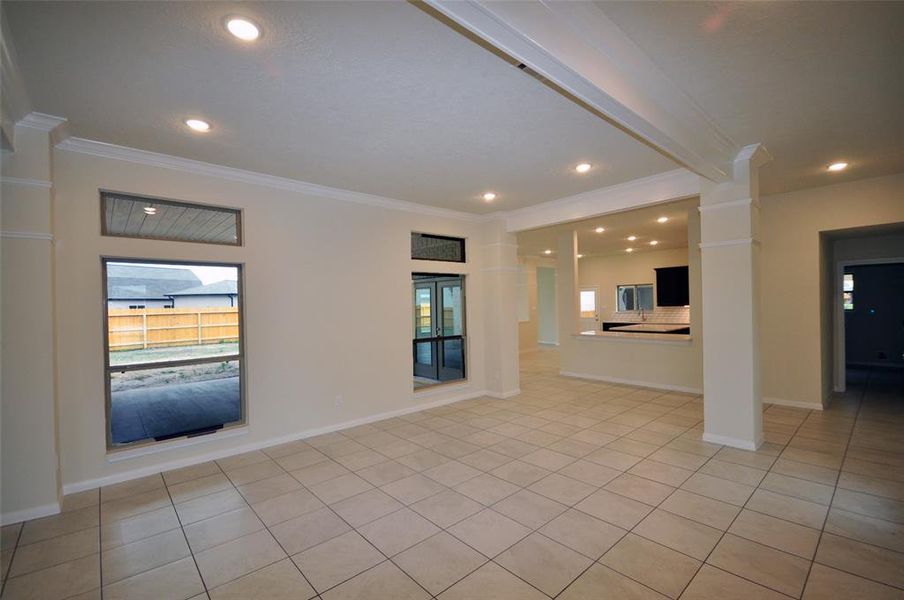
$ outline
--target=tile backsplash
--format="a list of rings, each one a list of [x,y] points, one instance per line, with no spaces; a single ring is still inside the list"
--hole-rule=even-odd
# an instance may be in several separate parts
[[[655,307],[653,311],[646,312],[646,321],[651,323],[686,324],[690,323],[690,307]],[[626,311],[622,312],[614,312],[601,320],[607,322],[625,322],[632,323],[641,321],[641,315],[640,311]]]

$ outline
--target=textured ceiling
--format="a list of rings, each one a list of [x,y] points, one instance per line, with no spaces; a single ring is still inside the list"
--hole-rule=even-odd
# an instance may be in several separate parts
[[[586,257],[591,257],[624,254],[626,248],[631,247],[636,253],[688,247],[688,211],[697,210],[699,198],[685,200],[617,213],[580,221],[518,233],[518,253],[522,256],[545,256],[545,249],[553,250],[551,256],[555,257],[558,234],[563,231],[576,231],[578,238],[578,251]],[[667,217],[668,221],[662,224],[656,220],[661,217]],[[601,226],[606,230],[599,234],[594,230]],[[636,240],[628,241],[627,236],[636,236]],[[649,244],[654,240],[658,242],[654,247]]]
[[[673,169],[675,163],[581,108],[418,7],[407,2],[72,2],[4,2],[24,79],[35,110],[68,118],[71,135],[326,185],[476,213],[513,209]],[[223,19],[239,13],[260,23],[264,36],[254,44],[242,44],[224,32]],[[203,117],[214,125],[209,134],[192,134],[181,123],[187,117]],[[575,175],[572,166],[585,160],[596,167],[587,175]],[[486,189],[499,194],[491,205],[479,198]]]
[[[763,142],[775,159],[761,171],[762,192],[773,193],[904,171],[904,2],[668,2],[597,2],[604,12],[739,145]],[[838,159],[851,163],[846,172],[827,174],[824,167]]]

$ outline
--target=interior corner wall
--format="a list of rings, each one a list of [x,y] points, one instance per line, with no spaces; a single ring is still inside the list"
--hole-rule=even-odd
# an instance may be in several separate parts
[[[546,296],[541,303],[540,279],[544,276],[548,277],[548,273],[544,274],[541,269],[546,269],[554,275],[555,261],[548,258],[526,257],[519,257],[519,267],[523,269],[525,289],[520,292],[526,293],[528,305],[528,320],[519,322],[519,352],[525,352],[537,349],[539,342],[550,338],[550,332],[545,331],[546,336],[541,336],[541,304],[545,309],[550,299]],[[546,317],[555,321],[556,315],[551,311]],[[552,342],[556,343],[556,336],[551,335]],[[547,281],[544,286],[549,287]],[[554,284],[552,288],[554,294]]]
[[[524,352],[536,349],[538,344],[538,323],[537,300],[537,268],[530,260],[520,257],[519,262],[520,275],[522,280],[519,286],[519,294],[526,294],[527,309],[527,320],[519,320],[518,326],[519,346],[519,352]]]
[[[487,389],[486,358],[488,303],[493,274],[482,269],[486,256],[486,223],[396,210],[327,198],[59,149],[54,151],[56,198],[56,294],[58,309],[60,444],[64,491],[72,491],[287,440],[373,418],[481,394]],[[101,263],[101,257],[211,261],[243,263],[245,281],[244,322],[248,431],[235,437],[197,440],[198,444],[110,462],[105,446],[105,415]],[[465,275],[468,381],[414,395],[412,388],[411,272],[461,273]],[[243,209],[243,247],[105,237],[100,235],[99,188]],[[467,264],[410,260],[410,231],[418,231],[467,238]],[[517,356],[516,325],[512,322],[513,353]]]
[[[827,276],[820,250],[820,234],[829,231],[883,224],[904,222],[904,174],[887,176],[761,197],[761,337],[762,393],[764,401],[818,408],[823,405],[832,390],[824,371],[827,346],[832,344],[831,323],[821,312],[820,303],[828,293],[822,280]]]
[[[57,419],[55,403],[53,275],[53,254],[51,166],[50,136],[48,132],[19,126],[16,132],[16,152],[2,154],[2,196],[0,200],[0,219],[2,226],[0,249],[0,367],[2,372],[0,412],[0,455],[2,478],[0,485],[0,505],[4,524],[51,514],[59,510],[59,466],[57,446]]]
[[[547,345],[559,345],[558,312],[557,269],[553,266],[537,266],[537,317],[538,321],[537,328],[538,344]]]

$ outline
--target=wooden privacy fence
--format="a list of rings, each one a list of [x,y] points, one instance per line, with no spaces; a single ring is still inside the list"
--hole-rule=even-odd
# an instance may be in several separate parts
[[[108,310],[108,335],[109,347],[111,351],[205,344],[238,340],[238,307],[218,307],[216,308],[184,308],[118,309],[112,308]]]

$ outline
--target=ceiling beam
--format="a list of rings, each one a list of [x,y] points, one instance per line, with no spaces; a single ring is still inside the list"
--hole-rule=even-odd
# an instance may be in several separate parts
[[[718,183],[731,178],[731,165],[740,148],[716,127],[710,118],[646,56],[600,8],[591,2],[566,2],[546,0],[522,0],[518,2],[496,2],[488,0],[425,0],[436,10],[496,48],[529,68],[606,119],[700,175]]]
[[[512,233],[586,219],[616,212],[690,198],[699,195],[701,177],[685,169],[677,169],[672,171],[634,180],[521,209],[500,213],[506,224],[506,230]]]

